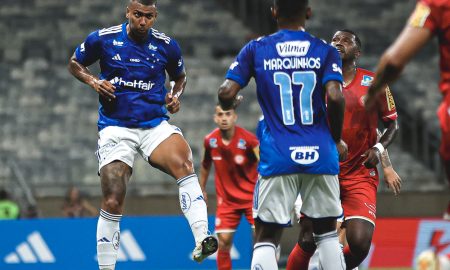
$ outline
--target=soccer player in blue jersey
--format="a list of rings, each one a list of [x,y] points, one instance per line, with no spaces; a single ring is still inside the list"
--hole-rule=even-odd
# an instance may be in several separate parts
[[[337,176],[339,172],[339,154],[344,159],[346,152],[346,145],[341,139],[345,102],[342,93],[342,73],[340,57],[336,49],[305,32],[305,20],[312,14],[307,0],[274,0],[272,14],[277,22],[279,31],[271,35],[251,41],[241,50],[235,62],[231,64],[224,83],[219,88],[219,99],[224,110],[230,108],[238,97],[238,93],[254,76],[257,87],[257,96],[265,119],[260,124],[258,135],[260,142],[260,161],[258,169],[260,176],[255,187],[254,204],[254,214],[256,230],[256,243],[254,247],[251,270],[278,269],[275,253],[284,226],[289,225],[294,204],[299,192],[304,200],[301,212],[313,220],[314,238],[319,250],[321,264],[324,269],[346,269],[336,230],[336,218],[342,214],[339,197],[339,184]],[[326,98],[328,107],[324,104]]]
[[[115,269],[120,238],[119,222],[122,217],[126,186],[130,178],[135,157],[138,153],[153,166],[169,174],[177,180],[181,208],[188,221],[194,236],[196,244],[193,254],[193,259],[199,262],[216,251],[218,244],[216,238],[208,234],[207,209],[193,164],[191,150],[178,128],[169,124],[167,112],[176,113],[180,108],[179,98],[186,86],[186,74],[180,49],[175,40],[152,28],[157,16],[156,0],[130,0],[126,10],[127,23],[92,32],[83,43],[77,47],[68,68],[75,77],[95,90],[99,95],[99,118],[98,123],[99,135],[97,155],[103,195],[97,229],[97,247],[98,261],[100,269]],[[99,60],[101,72],[98,77],[91,73],[87,67]],[[166,71],[174,85],[169,93],[165,87]]]

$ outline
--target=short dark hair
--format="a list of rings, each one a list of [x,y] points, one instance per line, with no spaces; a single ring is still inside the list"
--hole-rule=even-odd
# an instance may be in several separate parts
[[[337,31],[349,33],[353,35],[355,38],[356,43],[359,49],[361,50],[362,48],[362,43],[359,37],[354,31],[347,29],[341,29],[343,30],[339,30]]]
[[[143,5],[149,6],[152,5],[156,5],[157,1],[158,0],[130,0],[130,3],[135,2],[139,3]]]
[[[234,110],[235,112],[239,104],[236,104],[234,101],[231,108],[228,109],[230,110]],[[222,106],[221,106],[220,102],[217,102],[216,105],[216,107],[218,107],[222,109],[223,110]]]
[[[278,16],[282,18],[290,19],[298,17],[300,14],[305,13],[308,6],[308,0],[274,0],[274,6],[277,8],[278,12]]]

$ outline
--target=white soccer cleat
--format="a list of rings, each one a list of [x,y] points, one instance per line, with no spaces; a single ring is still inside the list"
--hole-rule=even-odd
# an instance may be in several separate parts
[[[200,263],[206,258],[216,252],[218,248],[218,241],[214,236],[208,235],[200,242],[196,244],[198,245],[194,248],[193,253],[193,260],[199,263]]]

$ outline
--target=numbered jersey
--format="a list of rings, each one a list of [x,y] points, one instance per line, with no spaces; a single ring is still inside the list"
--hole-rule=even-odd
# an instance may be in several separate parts
[[[109,126],[136,127],[143,128],[154,127],[158,125],[164,120],[169,119],[165,105],[165,96],[167,92],[164,85],[167,71],[170,77],[176,77],[183,72],[184,68],[179,46],[173,39],[154,29],[150,29],[146,42],[138,43],[129,38],[126,30],[127,24],[123,24],[96,31],[90,34],[84,42],[76,49],[75,54],[77,61],[83,65],[88,66],[99,60],[101,70],[100,79],[109,80],[116,88],[115,94],[116,98],[110,101],[100,96],[99,117],[98,125],[99,129]]]
[[[226,77],[238,83],[244,88],[253,76],[257,85],[257,97],[263,113],[264,118],[260,123],[258,129],[258,137],[260,141],[261,158],[258,169],[261,175],[268,176],[297,173],[324,174],[337,174],[339,169],[337,149],[331,136],[327,120],[324,85],[331,80],[342,82],[341,61],[336,49],[326,44],[321,40],[303,31],[281,30],[275,34],[252,41],[241,50],[235,62],[231,65]]]

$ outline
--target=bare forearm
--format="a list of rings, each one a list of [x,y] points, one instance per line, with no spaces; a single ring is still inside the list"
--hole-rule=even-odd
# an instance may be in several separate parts
[[[202,190],[205,190],[206,186],[206,185],[210,171],[210,168],[206,168],[203,166],[201,166],[200,173],[200,180],[199,178],[200,185]]]
[[[172,94],[175,96],[179,97],[184,93],[185,87],[187,83],[187,77],[185,72],[184,72],[175,78],[172,78],[170,79],[174,81],[174,84],[172,88]]]
[[[381,155],[381,163],[383,168],[393,167],[392,166],[392,164],[390,160],[389,155],[387,150],[385,150]]]
[[[393,120],[395,121],[390,121],[389,123],[385,123],[386,129],[379,141],[383,146],[385,148],[387,148],[392,142],[396,136],[399,128],[397,120]]]
[[[240,87],[236,82],[227,79],[219,88],[218,92],[218,96],[219,102],[223,110],[229,110],[233,108],[233,105],[236,99],[236,96],[240,89]]]
[[[339,142],[341,139],[343,125],[345,106],[345,100],[342,94],[339,90],[334,90],[332,91],[328,91],[328,95],[327,112],[330,125],[331,133],[332,137],[335,142]]]
[[[88,68],[76,61],[76,59],[72,57],[70,60],[68,67],[69,72],[80,81],[94,88],[95,81],[99,79],[98,78],[92,74]]]

